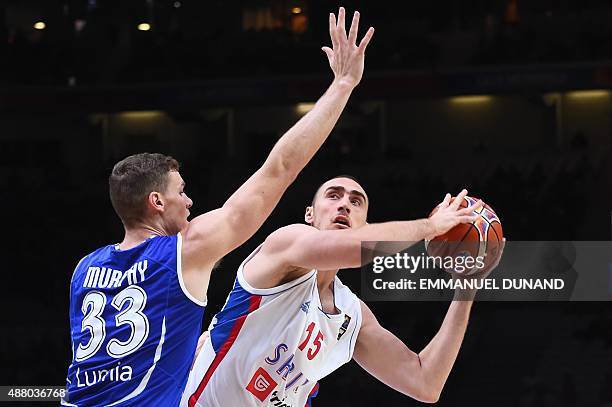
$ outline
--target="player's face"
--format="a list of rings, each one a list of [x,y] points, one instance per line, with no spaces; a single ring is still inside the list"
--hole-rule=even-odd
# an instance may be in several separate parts
[[[175,234],[186,228],[188,224],[188,218],[190,214],[189,208],[192,206],[193,202],[184,192],[185,184],[179,172],[175,171],[170,171],[168,175],[168,183],[166,191],[162,194],[164,201],[164,216],[165,228],[169,234]]]
[[[313,207],[307,207],[305,218],[306,222],[321,230],[338,229],[345,229],[359,227],[365,225],[367,217],[368,203],[367,196],[361,186],[354,180],[347,178],[335,178],[322,185],[318,192]]]

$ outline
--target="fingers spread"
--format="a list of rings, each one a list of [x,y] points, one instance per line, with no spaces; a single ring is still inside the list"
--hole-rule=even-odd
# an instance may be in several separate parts
[[[470,206],[471,209],[475,211],[479,210],[480,209],[484,206],[484,202],[482,200],[478,200],[477,202]]]
[[[458,212],[463,215],[472,214],[478,214],[481,212],[478,210],[482,208],[484,204],[482,200],[477,201],[479,202],[474,203],[474,204],[462,209],[458,209]]]
[[[345,11],[344,7],[340,7],[338,15],[338,26],[340,34],[342,38],[346,38],[345,17]]]
[[[461,215],[467,215],[471,216],[475,214],[474,213],[473,207],[469,207],[465,208],[458,210],[458,214]]]
[[[353,18],[350,29],[349,34],[348,40],[350,45],[355,45],[358,33],[359,21],[360,15],[358,11],[355,11],[353,17]]]
[[[337,26],[336,19],[334,13],[330,13],[329,20],[329,27],[330,35],[332,42],[332,46],[337,49],[338,40],[336,34],[336,30]]]
[[[368,45],[375,31],[373,27],[370,27],[364,37],[361,41],[358,48],[363,53]]]
[[[322,49],[325,53],[327,57],[330,64],[332,63],[333,59],[333,50],[328,47],[322,47]]]
[[[451,207],[456,210],[457,209],[458,209],[461,203],[467,195],[467,190],[465,189],[463,189],[457,196],[453,202],[452,201]]]
[[[447,193],[444,198],[441,204],[442,207],[447,207],[449,204],[451,199],[451,195],[448,193]]]

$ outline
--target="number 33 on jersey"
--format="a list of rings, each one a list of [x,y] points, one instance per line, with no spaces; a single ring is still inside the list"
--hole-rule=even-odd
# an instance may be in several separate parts
[[[154,237],[131,249],[122,251],[113,245],[104,247],[85,257],[76,268],[71,285],[71,307],[70,311],[73,360],[68,370],[67,385],[68,394],[62,405],[178,405],[193,357],[205,305],[190,296],[184,288],[181,276],[181,235]],[[176,392],[166,390],[176,388]]]

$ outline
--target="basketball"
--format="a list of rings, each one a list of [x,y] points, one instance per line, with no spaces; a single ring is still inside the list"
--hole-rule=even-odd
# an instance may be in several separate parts
[[[454,264],[462,266],[454,269],[444,268],[449,272],[455,272],[465,275],[474,275],[496,261],[500,253],[500,249],[503,238],[503,231],[500,219],[489,205],[485,204],[475,212],[480,215],[477,220],[471,223],[459,224],[444,234],[436,237],[430,241],[426,241],[426,248],[429,256],[439,256],[445,258],[450,257],[457,260]],[[466,208],[478,202],[478,198],[466,196],[459,208]],[[476,259],[472,264],[462,262],[469,257]],[[437,207],[431,212],[430,217],[437,211]]]

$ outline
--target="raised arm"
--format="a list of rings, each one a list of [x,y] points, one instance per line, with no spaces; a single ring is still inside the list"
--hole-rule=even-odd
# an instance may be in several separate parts
[[[431,218],[409,221],[399,221],[364,225],[358,228],[339,230],[320,230],[310,226],[299,224],[291,225],[277,230],[266,239],[259,253],[245,267],[249,282],[256,287],[263,288],[275,285],[284,280],[289,273],[294,273],[296,277],[312,269],[323,270],[333,270],[358,267],[362,265],[361,250],[361,243],[365,241],[393,241],[406,242],[405,248],[411,242],[415,243],[425,238],[430,238],[444,233],[459,223],[473,222],[478,216],[473,212],[482,205],[481,200],[468,208],[459,208],[460,203],[468,192],[464,189],[452,204],[448,193],[438,210]]]
[[[390,387],[404,394],[423,402],[433,403],[437,402],[456,359],[465,334],[472,304],[472,301],[453,301],[438,332],[429,344],[418,354],[412,351],[398,338],[380,325],[371,311],[365,303],[361,303],[363,319],[361,328],[356,343],[353,358],[366,371]]]
[[[367,372],[395,390],[421,401],[433,403],[437,402],[458,355],[466,330],[476,290],[462,290],[458,289],[438,332],[421,352],[417,354],[409,349],[404,343],[393,334],[381,326],[365,303],[361,302],[362,316],[362,324],[357,339],[353,356],[356,362],[362,366]],[[485,278],[499,265],[505,245],[504,239],[496,259],[477,275],[469,278]],[[453,278],[461,279],[466,277],[454,274]]]
[[[281,137],[260,169],[255,172],[225,203],[222,207],[202,215],[192,220],[187,229],[183,231],[183,276],[188,291],[200,300],[204,298],[213,265],[225,255],[243,243],[254,234],[267,218],[285,191],[329,135],[344,108],[353,89],[360,82],[363,72],[365,51],[374,31],[371,27],[357,46],[356,42],[359,20],[359,13],[355,13],[348,36],[345,30],[345,10],[340,8],[337,22],[334,13],[330,14],[329,23],[333,49],[323,46],[334,75],[334,80],[323,96],[318,100],[313,109],[302,118]]]
[[[337,22],[334,13],[330,14],[329,23],[333,49],[323,46],[334,75],[334,80],[323,96],[318,100],[314,107],[280,138],[260,169],[255,172],[225,203],[222,208],[208,213],[194,219],[186,232],[186,240],[202,240],[206,242],[206,260],[218,260],[252,236],[267,218],[280,199],[282,195],[326,139],[339,118],[353,89],[361,80],[364,64],[364,53],[374,31],[371,27],[358,45],[356,45],[359,13],[355,12],[349,34],[345,30],[345,10],[340,8]]]

